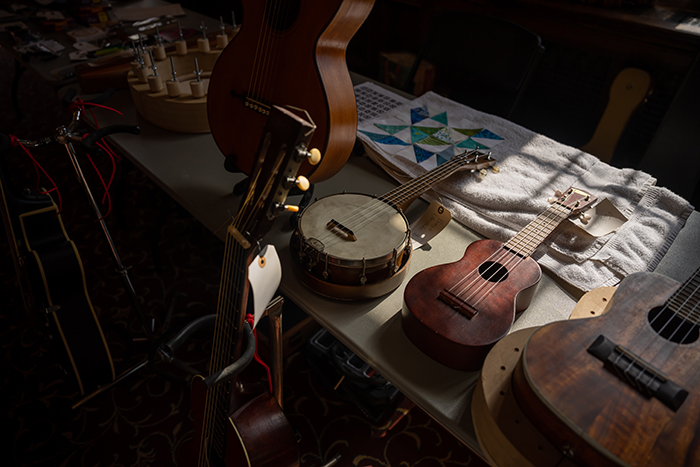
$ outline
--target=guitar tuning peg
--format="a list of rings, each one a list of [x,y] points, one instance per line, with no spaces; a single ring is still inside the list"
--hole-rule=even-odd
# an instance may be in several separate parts
[[[487,173],[486,169],[480,169],[478,173],[478,177],[481,179],[484,179],[486,177]]]
[[[296,180],[295,181],[296,186],[302,191],[306,191],[308,190],[310,186],[310,182],[309,181],[306,177],[302,176],[298,176]]]
[[[491,167],[492,172],[495,174],[499,173],[501,168],[496,165],[495,165]]]
[[[548,203],[551,204],[552,204],[557,201],[558,198],[553,197],[549,197],[547,200]]]
[[[554,194],[556,198],[560,198],[563,194],[563,192],[559,190],[556,190]]]
[[[591,215],[587,213],[581,213],[579,216],[579,218],[584,225],[589,223],[589,222],[591,219]]]
[[[302,147],[298,149],[298,153],[299,161],[303,161],[305,157],[311,165],[317,165],[320,161],[322,156],[320,151],[316,148],[312,148],[311,150],[307,150],[306,148]]]
[[[281,203],[277,203],[276,207],[279,213],[280,212],[285,211],[295,213],[299,212],[299,208],[298,206],[290,205],[286,205]]]

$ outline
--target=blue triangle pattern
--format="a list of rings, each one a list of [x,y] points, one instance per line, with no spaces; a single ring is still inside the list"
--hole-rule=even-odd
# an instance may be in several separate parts
[[[406,146],[409,144],[393,136],[389,135],[374,133],[363,130],[359,130],[364,134],[368,136],[372,141],[382,144],[397,145],[401,145]]]
[[[414,145],[414,152],[416,159],[416,160],[419,164],[423,162],[433,156],[434,153],[427,151],[423,149],[418,146]]]
[[[411,123],[414,124],[427,118],[429,118],[429,113],[426,105],[422,107],[419,107],[411,109]]]
[[[467,139],[455,145],[455,147],[470,149],[488,149],[488,147],[482,144],[478,143],[470,138]]]
[[[378,124],[378,123],[374,125],[392,135],[399,132],[408,127],[408,125],[392,125]]]
[[[441,123],[442,123],[447,126],[448,124],[447,112],[445,111],[435,116],[431,117],[432,119]]]
[[[480,138],[497,140],[501,140],[505,139],[493,133],[487,129],[483,129],[478,133],[474,135],[472,135],[472,138]]]

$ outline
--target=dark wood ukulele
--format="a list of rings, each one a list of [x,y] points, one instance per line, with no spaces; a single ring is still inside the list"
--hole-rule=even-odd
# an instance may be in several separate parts
[[[551,206],[506,243],[493,240],[480,240],[469,245],[462,259],[456,262],[432,267],[418,273],[409,281],[405,289],[401,323],[406,336],[428,356],[451,368],[473,371],[479,369],[490,348],[510,330],[517,314],[528,307],[541,277],[541,268],[530,256],[541,243],[562,221],[588,207],[595,201],[595,197],[579,189],[571,188],[553,200]]]
[[[243,0],[243,18],[240,30],[220,55],[212,72],[208,88],[207,109],[212,136],[221,151],[227,158],[231,156],[236,167],[247,175],[253,167],[253,155],[272,105],[281,104],[302,108],[308,111],[317,127],[311,145],[321,150],[324,160],[316,168],[307,163],[302,164],[300,173],[309,177],[311,183],[328,179],[343,167],[355,143],[357,120],[355,96],[345,60],[345,51],[350,40],[365,20],[372,8],[374,0]]]
[[[314,130],[313,125],[290,111],[273,106],[257,152],[247,191],[243,196],[241,206],[227,232],[225,252],[210,365],[208,377],[194,377],[192,384],[192,394],[196,433],[195,442],[182,452],[177,464],[185,466],[220,466],[282,467],[298,465],[299,460],[295,434],[274,397],[267,391],[257,393],[243,387],[237,371],[232,378],[225,376],[242,357],[245,323],[251,291],[247,268],[261,251],[259,242],[271,226],[276,216],[287,207],[284,203],[289,189],[296,184],[308,186],[308,180],[295,178],[301,163],[311,156],[306,148]]]
[[[518,404],[531,422],[567,457],[582,466],[700,466],[700,348],[699,344],[700,304],[700,269],[682,285],[666,277],[651,273],[632,273],[620,283],[606,314],[590,319],[551,323],[532,334],[523,349],[521,358],[513,373],[513,390]]]

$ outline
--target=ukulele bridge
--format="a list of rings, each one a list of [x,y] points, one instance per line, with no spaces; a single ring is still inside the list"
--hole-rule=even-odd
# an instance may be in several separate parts
[[[588,347],[588,352],[603,362],[606,367],[644,396],[648,398],[654,397],[672,410],[677,411],[687,396],[689,392],[679,386],[658,370],[624,347],[615,343],[603,335],[599,335],[597,339]]]
[[[470,319],[477,315],[478,311],[463,300],[453,293],[443,288],[439,295],[439,299],[445,303],[452,308],[464,315]]]

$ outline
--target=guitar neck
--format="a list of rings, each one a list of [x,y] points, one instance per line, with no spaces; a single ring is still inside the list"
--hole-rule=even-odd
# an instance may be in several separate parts
[[[224,258],[224,267],[221,278],[211,358],[209,366],[209,374],[213,374],[229,366],[239,358],[242,352],[242,331],[245,321],[245,314],[249,291],[247,285],[247,266],[249,262],[250,250],[243,247],[229,228],[226,239]],[[230,381],[214,385],[207,393],[206,400],[207,418],[203,425],[203,437],[209,440],[208,448],[216,453],[219,458],[223,457],[226,449],[226,437],[220,434],[226,433],[232,385],[235,383]]]

